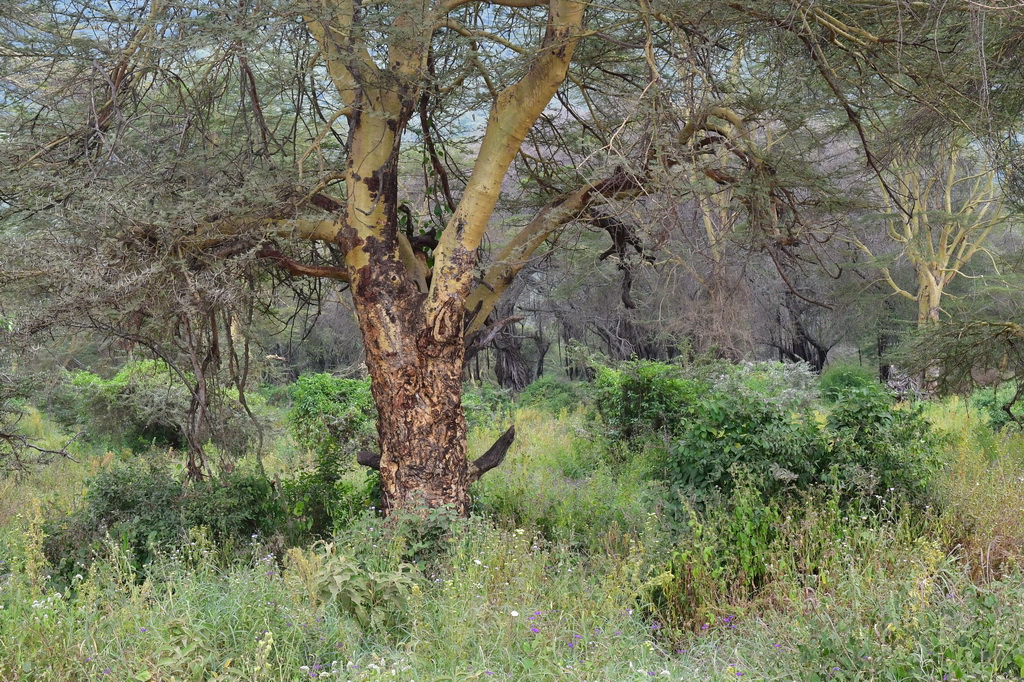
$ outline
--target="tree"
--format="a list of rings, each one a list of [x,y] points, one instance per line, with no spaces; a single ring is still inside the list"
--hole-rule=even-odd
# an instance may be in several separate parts
[[[26,250],[25,225],[36,228],[39,242],[24,259],[63,260],[69,276],[36,285],[74,317],[82,296],[100,287],[109,294],[97,302],[118,311],[111,333],[132,337],[132,325],[159,322],[158,309],[187,308],[172,331],[185,362],[201,369],[220,336],[193,326],[237,305],[231,282],[256,283],[259,263],[289,275],[348,287],[357,314],[377,408],[380,451],[361,459],[380,470],[385,510],[447,504],[466,514],[469,484],[501,461],[515,434],[511,428],[483,457],[469,461],[460,395],[467,335],[498,333],[505,321],[491,316],[504,292],[541,249],[569,223],[593,221],[594,208],[653,194],[662,180],[706,157],[719,159],[700,171],[746,211],[755,241],[774,255],[801,245],[802,211],[817,204],[812,186],[793,187],[752,124],[760,120],[786,134],[837,112],[863,136],[861,114],[851,101],[871,86],[912,99],[913,88],[896,80],[907,49],[933,55],[930,12],[895,26],[904,3],[882,3],[849,15],[841,2],[830,8],[755,0],[730,4],[711,18],[697,3],[637,1],[614,7],[578,0],[320,0],[304,4],[131,2],[115,5],[38,0],[10,9],[2,22],[5,148],[3,196],[13,245]],[[523,201],[538,207],[485,264],[481,254],[488,228],[513,218],[511,203],[498,209],[516,159]],[[159,290],[161,277],[172,277],[178,297],[138,296],[140,288]],[[743,92],[730,83],[737,72],[752,72],[759,89]],[[789,83],[772,91],[770,74],[791,67]],[[207,411],[201,385],[194,394],[197,419]],[[474,158],[468,171],[451,160],[459,155]],[[575,53],[587,56],[571,71]],[[484,127],[471,122],[486,111]]]
[[[914,149],[898,153],[885,174],[901,200],[898,205],[887,187],[880,192],[887,211],[881,217],[887,238],[898,250],[889,260],[905,259],[913,268],[916,283],[909,290],[898,284],[887,264],[878,265],[884,280],[895,293],[916,303],[918,327],[939,322],[943,297],[950,285],[979,253],[991,255],[987,247],[993,231],[1007,224],[995,170],[980,151],[979,144],[961,139],[925,149],[916,144]],[[855,239],[855,245],[875,261],[875,253],[863,240]]]

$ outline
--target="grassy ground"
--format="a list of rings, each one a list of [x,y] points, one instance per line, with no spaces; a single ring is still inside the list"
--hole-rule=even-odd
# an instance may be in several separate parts
[[[113,458],[103,452],[51,465],[25,481],[0,480],[0,680],[298,680],[321,677],[428,681],[504,679],[639,680],[884,680],[1021,679],[1024,675],[1024,582],[1018,564],[1024,545],[1024,438],[993,433],[980,417],[954,402],[931,406],[929,416],[942,435],[945,469],[934,483],[937,503],[923,515],[897,509],[853,518],[823,497],[810,497],[778,520],[764,578],[749,590],[702,575],[696,569],[714,562],[669,562],[690,545],[728,553],[730,548],[670,532],[656,512],[664,491],[646,476],[649,465],[642,455],[627,456],[590,437],[584,415],[521,409],[514,416],[520,437],[506,464],[477,484],[476,516],[440,534],[437,524],[387,524],[367,512],[327,543],[285,550],[270,538],[254,537],[242,560],[227,562],[202,529],[193,530],[186,542],[161,552],[142,574],[114,541],[98,561],[65,584],[50,575],[42,550],[44,518],[77,505],[88,479]],[[502,426],[474,431],[471,450],[483,450]],[[276,454],[267,465],[286,468],[293,454]],[[701,594],[678,593],[680,583]]]

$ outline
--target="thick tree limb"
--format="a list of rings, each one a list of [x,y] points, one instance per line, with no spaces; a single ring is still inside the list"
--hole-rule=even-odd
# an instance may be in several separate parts
[[[502,6],[520,8],[539,7],[547,4],[547,0],[445,0],[441,6],[441,12],[449,12],[462,6],[476,2],[482,2],[485,4]]]
[[[471,356],[491,343],[500,332],[509,325],[521,321],[524,317],[520,315],[516,315],[494,322],[486,328],[473,335],[467,336],[467,360]]]
[[[255,254],[259,258],[270,260],[293,276],[302,276],[332,279],[345,282],[349,282],[349,275],[347,269],[335,266],[318,266],[305,264],[289,257],[277,250],[269,247],[263,247]]]
[[[488,122],[474,168],[463,194],[462,200],[450,220],[435,251],[435,274],[427,300],[428,322],[449,306],[452,299],[464,299],[471,285],[475,255],[499,197],[503,180],[511,163],[519,152],[523,141],[564,80],[581,33],[586,3],[573,0],[550,0],[546,32],[538,53],[526,74],[499,94],[491,109]]]
[[[367,450],[360,450],[357,454],[357,463],[368,468],[379,471],[380,465],[381,455]]]
[[[495,442],[483,455],[469,464],[468,471],[468,482],[472,483],[479,479],[482,475],[500,465],[504,459],[515,438],[515,426],[513,425],[501,436]]]
[[[575,219],[598,198],[611,198],[639,191],[641,185],[638,179],[622,171],[618,172],[596,183],[590,183],[552,201],[502,249],[484,275],[481,282],[471,292],[467,299],[466,308],[471,314],[467,327],[468,334],[478,331],[496,306],[501,296],[518,274],[529,262],[538,248],[562,226]]]

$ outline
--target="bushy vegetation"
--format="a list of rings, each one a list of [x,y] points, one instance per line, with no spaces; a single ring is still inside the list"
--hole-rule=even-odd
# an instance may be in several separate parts
[[[1017,391],[1016,385],[1011,383],[1002,383],[997,386],[977,389],[970,397],[971,406],[985,414],[993,428],[997,430],[1009,426],[1019,427],[1024,421],[1024,401],[1013,401]]]
[[[190,529],[201,528],[230,556],[233,547],[246,546],[253,535],[270,536],[281,524],[282,512],[266,477],[238,471],[185,487],[162,463],[137,461],[120,463],[102,471],[88,483],[82,506],[69,515],[55,518],[43,528],[47,536],[44,547],[47,560],[63,583],[69,583],[74,575],[87,569],[95,557],[102,555],[108,538],[119,546],[123,556],[138,570],[151,561],[157,552],[176,547],[186,540]]]
[[[90,678],[296,680],[317,676],[351,679],[650,679],[1017,679],[1024,675],[1024,575],[1024,435],[993,431],[986,416],[956,400],[930,405],[899,404],[877,384],[844,387],[827,403],[803,370],[769,364],[680,366],[633,362],[599,369],[593,386],[560,386],[550,401],[537,392],[518,407],[478,390],[468,398],[493,406],[471,431],[470,453],[486,448],[511,418],[520,434],[505,463],[475,484],[473,517],[460,520],[443,511],[381,520],[374,508],[371,477],[342,463],[373,423],[366,411],[366,384],[318,376],[297,381],[287,419],[295,444],[282,432],[264,463],[273,483],[246,460],[209,481],[184,486],[172,461],[155,453],[116,457],[90,445],[24,480],[0,480],[0,679],[53,680]],[[330,420],[333,451],[313,435]],[[319,470],[338,462],[328,491]],[[593,393],[593,411],[576,399]]]
[[[834,402],[851,389],[859,389],[875,387],[879,383],[876,375],[869,369],[861,365],[847,364],[831,364],[822,371],[820,378],[821,395],[826,401]]]
[[[622,437],[651,449],[663,444],[656,476],[700,508],[728,499],[740,476],[767,497],[791,496],[824,487],[840,490],[845,503],[870,504],[882,492],[895,492],[926,504],[928,477],[933,468],[927,425],[919,407],[901,405],[877,382],[843,388],[831,383],[831,407],[815,403],[817,393],[806,371],[765,362],[747,366],[714,364],[685,368],[647,361],[634,361],[617,368],[598,369],[596,405],[613,438]]]
[[[546,375],[531,383],[518,397],[517,404],[524,407],[537,407],[559,415],[560,411],[572,411],[591,400],[592,384],[585,382],[574,382]]]
[[[194,386],[195,378],[189,373],[180,374],[164,362],[152,360],[127,362],[109,380],[86,370],[71,371],[64,382],[60,383],[48,398],[48,405],[56,419],[70,427],[81,426],[92,440],[111,448],[139,451],[152,446],[171,446],[181,450],[185,447],[188,415],[191,399],[190,386]],[[244,453],[252,444],[256,428],[238,403],[237,389],[212,385],[210,405],[212,428],[199,435],[201,440],[210,441],[236,454]]]
[[[315,456],[317,474],[325,483],[332,483],[355,464],[355,455],[359,450],[372,447],[375,434],[376,413],[368,379],[362,380],[336,378],[328,374],[304,374],[298,378],[291,390],[292,405],[288,417],[295,439]]]

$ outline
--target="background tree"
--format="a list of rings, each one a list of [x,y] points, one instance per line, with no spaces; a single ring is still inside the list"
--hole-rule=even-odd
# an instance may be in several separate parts
[[[889,266],[884,262],[879,265],[884,280],[895,293],[917,303],[917,326],[939,322],[944,293],[956,277],[965,275],[965,269],[979,253],[992,257],[987,247],[994,231],[1006,225],[995,169],[975,143],[963,139],[922,147],[919,141],[909,150],[897,151],[882,180],[897,189],[899,205],[886,188],[880,192],[886,211],[881,217],[885,235],[898,250],[884,259],[888,262],[904,259],[912,266],[915,282],[908,290],[896,282]],[[870,259],[879,260],[865,241],[856,238],[855,243]]]

